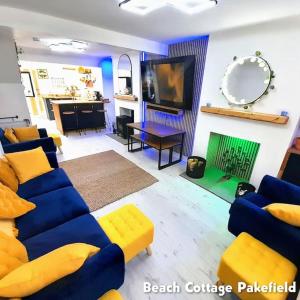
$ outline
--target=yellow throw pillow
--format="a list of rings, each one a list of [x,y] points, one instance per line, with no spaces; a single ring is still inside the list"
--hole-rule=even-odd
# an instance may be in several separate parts
[[[295,226],[300,227],[300,205],[295,205],[280,203],[274,203],[265,207],[266,212],[267,211],[271,214],[276,218],[288,224]]]
[[[91,245],[80,243],[76,243],[61,247],[38,258],[22,265],[8,274],[4,278],[0,280],[0,297],[25,297],[33,294],[37,292],[52,283],[78,270],[84,263],[87,258],[97,253],[100,249]]]
[[[37,206],[33,203],[28,201],[21,198],[15,193],[7,187],[4,185],[0,183],[0,218],[11,219],[21,216],[34,209]]]
[[[4,134],[4,136],[8,139],[10,143],[18,143],[19,141],[15,135],[13,129],[11,128],[6,128]]]
[[[23,142],[38,139],[40,138],[39,132],[36,125],[35,126],[18,128],[14,128],[14,133],[17,138],[20,142]]]
[[[10,166],[7,160],[6,160],[5,157],[1,158],[0,159],[0,182],[2,183],[11,189],[12,191],[17,192],[18,188],[18,180],[14,171]]]
[[[28,261],[28,258],[27,251],[24,245],[18,240],[14,237],[10,237],[5,234],[2,232],[0,232],[0,279],[7,275],[8,274],[12,271]]]
[[[13,219],[0,219],[0,232],[1,232],[5,234],[10,237],[17,237],[18,235],[18,230],[15,226],[15,220]]]
[[[19,180],[20,184],[22,184],[32,179],[41,175],[49,172],[53,170],[50,165],[46,155],[41,146],[35,149],[20,152],[10,153],[5,155],[9,163],[14,170]]]

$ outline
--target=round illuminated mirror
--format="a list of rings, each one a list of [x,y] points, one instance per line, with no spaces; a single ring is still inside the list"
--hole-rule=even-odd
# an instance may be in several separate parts
[[[132,94],[132,66],[131,61],[128,55],[124,54],[119,58],[118,67],[118,80],[119,90],[119,94],[127,95]]]
[[[234,62],[230,65],[228,67],[224,76],[221,89],[223,94],[230,104],[235,105],[245,105],[253,103],[268,93],[269,88],[273,88],[271,82],[273,77],[273,73],[267,61],[262,58],[258,56],[247,56],[249,57],[234,58]]]

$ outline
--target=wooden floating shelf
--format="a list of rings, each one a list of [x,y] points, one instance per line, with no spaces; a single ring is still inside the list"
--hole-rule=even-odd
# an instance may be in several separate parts
[[[214,114],[234,117],[252,120],[254,120],[272,123],[279,124],[287,124],[289,119],[289,117],[288,116],[284,116],[272,114],[253,112],[242,111],[224,108],[210,107],[206,106],[202,106],[201,108],[201,112],[209,113]]]
[[[136,96],[132,95],[121,95],[115,94],[114,97],[115,99],[127,101],[136,101],[139,99]]]
[[[170,107],[165,106],[156,104],[148,103],[147,105],[147,109],[163,112],[169,114],[175,115],[179,115],[183,114],[183,110],[181,109]]]

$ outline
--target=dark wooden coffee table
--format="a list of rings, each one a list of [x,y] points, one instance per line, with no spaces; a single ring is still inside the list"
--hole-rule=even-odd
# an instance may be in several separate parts
[[[158,165],[158,169],[160,170],[180,162],[182,159],[182,154],[184,141],[185,131],[174,128],[157,123],[149,121],[137,123],[131,123],[127,124],[127,128],[132,128],[141,132],[138,134],[128,135],[128,152],[134,152],[149,148],[156,148],[159,152]],[[169,149],[169,161],[167,164],[161,165],[161,155],[162,151]],[[173,157],[174,147],[179,147],[179,159],[173,161]],[[133,148],[134,140],[140,142],[140,148]]]

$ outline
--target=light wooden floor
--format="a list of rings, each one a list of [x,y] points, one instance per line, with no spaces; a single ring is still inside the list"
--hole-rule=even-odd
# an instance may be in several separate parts
[[[67,138],[63,137],[63,148],[64,154],[58,154],[59,160],[62,161],[112,149],[129,159],[157,178],[159,182],[139,192],[130,195],[123,199],[93,213],[95,217],[101,216],[126,203],[134,203],[155,223],[155,241],[153,245],[153,254],[150,258],[143,252],[126,266],[126,281],[120,290],[125,300],[164,299],[220,299],[215,295],[204,294],[192,295],[183,293],[178,295],[145,295],[143,291],[143,282],[148,281],[158,284],[169,284],[174,281],[183,286],[188,280],[197,283],[215,283],[217,279],[216,274],[220,256],[234,238],[227,230],[229,204],[179,176],[185,169],[185,162],[160,171],[157,170],[157,153],[150,149],[144,152],[128,153],[126,147],[102,133],[88,132],[87,135],[72,134]]]

